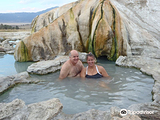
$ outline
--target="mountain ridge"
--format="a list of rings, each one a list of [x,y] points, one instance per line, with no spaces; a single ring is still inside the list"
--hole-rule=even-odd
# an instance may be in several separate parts
[[[41,11],[35,12],[22,12],[8,13],[0,13],[0,23],[3,23],[1,24],[6,23],[31,23],[34,18],[38,15],[42,14],[58,7],[59,6],[54,6],[56,7],[52,7]]]

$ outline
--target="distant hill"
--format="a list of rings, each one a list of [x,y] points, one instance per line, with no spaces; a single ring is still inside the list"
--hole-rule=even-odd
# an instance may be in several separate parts
[[[58,6],[54,7],[41,11],[37,12],[24,12],[10,13],[0,13],[0,23],[31,23],[34,18],[38,15],[42,14],[51,10],[58,7]]]

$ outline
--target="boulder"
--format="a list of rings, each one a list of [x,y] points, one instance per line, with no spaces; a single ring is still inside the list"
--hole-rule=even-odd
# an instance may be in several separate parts
[[[9,103],[0,103],[0,119],[8,119],[17,120],[21,119],[34,120],[49,120],[57,115],[61,110],[63,106],[62,105],[59,100],[60,99],[54,98],[53,99],[46,101],[41,102],[28,105],[25,105],[24,101],[20,100],[21,99],[16,99]]]
[[[15,115],[16,113],[24,108],[25,108],[25,104],[24,101],[17,99],[13,100],[12,102],[8,103],[0,103],[0,119],[10,119],[14,117],[14,113]]]
[[[28,67],[27,72],[31,73],[32,74],[46,74],[54,72],[60,69],[62,64],[70,58],[67,56],[59,56],[57,57],[53,60],[42,61],[35,63],[34,63]]]

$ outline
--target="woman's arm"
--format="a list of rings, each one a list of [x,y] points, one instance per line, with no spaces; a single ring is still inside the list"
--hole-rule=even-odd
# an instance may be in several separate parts
[[[110,77],[106,71],[102,66],[99,66],[99,71],[103,76],[104,77]]]

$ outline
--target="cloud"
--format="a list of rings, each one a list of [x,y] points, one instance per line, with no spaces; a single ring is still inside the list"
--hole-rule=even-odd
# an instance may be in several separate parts
[[[57,6],[59,6],[73,2],[78,1],[76,0],[20,0],[19,3],[22,4],[31,4],[36,3],[34,4],[44,5],[51,6],[51,3],[53,6],[53,4]]]
[[[19,4],[20,3],[21,4],[25,4],[30,2],[32,0],[20,0]]]
[[[39,0],[20,0],[20,2],[18,3],[23,4],[27,4],[36,3],[37,1],[37,3],[41,1]]]
[[[35,8],[22,8],[24,12],[25,11],[34,11],[38,10],[34,7]]]

